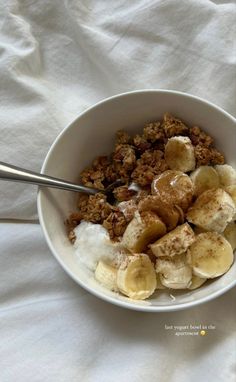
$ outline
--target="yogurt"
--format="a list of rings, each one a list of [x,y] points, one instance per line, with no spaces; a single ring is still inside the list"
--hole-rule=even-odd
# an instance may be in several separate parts
[[[102,225],[84,221],[82,221],[74,230],[76,237],[74,244],[75,251],[78,258],[89,270],[95,271],[98,261],[102,259],[111,262],[116,262],[117,258],[121,257],[122,251],[122,247],[120,243],[112,242],[106,229]]]

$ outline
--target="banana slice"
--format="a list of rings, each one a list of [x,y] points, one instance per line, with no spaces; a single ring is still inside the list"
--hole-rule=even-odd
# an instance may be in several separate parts
[[[105,263],[104,261],[100,260],[96,268],[95,273],[95,279],[100,282],[103,286],[112,291],[118,291],[117,283],[116,278],[117,280],[117,269],[109,264]]]
[[[201,278],[195,275],[192,275],[192,278],[190,286],[189,285],[188,289],[193,290],[198,288],[204,284],[207,280],[207,278]]]
[[[179,224],[183,224],[185,221],[185,214],[181,207],[180,207],[177,205],[175,205],[175,207],[179,214],[179,218],[178,222]]]
[[[208,232],[208,231],[200,227],[195,226],[193,229],[193,230],[196,236],[197,235],[199,235],[197,234]]]
[[[196,165],[194,150],[194,148],[189,138],[184,136],[176,136],[171,138],[170,138],[165,146],[165,160],[167,164],[171,170],[178,170],[184,172],[188,172],[194,170]]]
[[[208,232],[200,234],[196,237],[196,241],[192,244],[188,251],[187,259],[188,263],[192,266],[193,274],[202,278],[214,278],[220,276],[228,271],[233,262],[233,251],[231,246],[227,240],[223,236],[216,232]]]
[[[179,206],[181,208],[185,211],[187,210],[192,201],[194,190],[193,184],[189,176],[180,171],[168,170],[154,178],[151,186],[151,190],[153,195],[159,195],[161,199],[165,201],[170,204]]]
[[[233,185],[225,187],[225,191],[230,195],[234,202],[235,206],[236,209],[236,185]],[[236,211],[234,216],[233,217],[234,222],[236,219]]]
[[[223,232],[227,225],[232,219],[235,213],[235,206],[233,201],[229,194],[219,187],[218,189],[207,190],[200,195],[195,202],[192,207],[188,210],[187,215],[187,220],[192,223],[199,227],[209,231]]]
[[[152,295],[156,288],[157,283],[156,274],[154,267],[148,256],[145,254],[136,254],[131,256],[127,256],[126,260],[122,263],[117,273],[117,284],[120,291],[125,295],[133,299],[142,300],[147,298]]]
[[[167,288],[161,283],[160,277],[160,273],[156,273],[156,278],[157,282],[156,289],[163,290]]]
[[[231,185],[229,186],[228,186],[224,188],[227,193],[229,193],[229,194],[233,200],[236,206],[236,185]]]
[[[139,202],[138,207],[139,211],[152,211],[156,213],[162,220],[165,224],[168,231],[169,231],[175,228],[182,217],[179,210],[180,207],[178,208],[167,202],[158,195],[149,195],[143,199]]]
[[[154,255],[158,257],[164,257],[162,256],[171,257],[180,254],[186,251],[190,245],[194,242],[195,238],[194,232],[188,223],[186,223],[179,226],[165,235],[154,243],[150,245],[150,247]]]
[[[140,253],[146,248],[148,244],[154,241],[158,238],[162,236],[166,233],[166,226],[162,221],[154,212],[150,211],[144,211],[140,213],[136,211],[133,218],[128,225],[124,233],[122,240],[122,245],[127,248],[132,252]]]
[[[224,187],[232,185],[236,185],[236,170],[231,166],[227,164],[223,164],[225,165],[216,165],[215,168],[219,176],[220,182],[220,184]]]
[[[186,259],[186,254],[178,255],[171,259],[162,258],[158,258],[156,262],[156,270],[160,275],[160,280],[163,285],[168,288],[177,289],[184,289],[189,287],[191,283],[192,277],[192,272],[191,267],[187,264]]]
[[[209,166],[201,166],[198,168],[190,174],[190,177],[193,183],[194,187],[194,193],[197,197],[198,196],[208,189],[211,189],[220,187],[220,183],[219,176],[217,172],[213,167]]]
[[[224,236],[230,244],[233,250],[233,252],[236,248],[236,223],[234,222],[230,222],[226,227],[226,228],[223,233]]]

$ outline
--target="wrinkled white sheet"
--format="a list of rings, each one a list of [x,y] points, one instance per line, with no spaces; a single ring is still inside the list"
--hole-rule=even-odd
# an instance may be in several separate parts
[[[236,2],[200,0],[165,0],[159,1],[145,0],[123,1],[88,0],[84,1],[72,0],[7,0],[0,3],[0,28],[1,32],[0,47],[0,146],[1,160],[39,171],[46,153],[58,133],[84,109],[103,98],[122,92],[143,88],[164,88],[185,91],[205,98],[221,106],[231,113],[235,115],[236,89]],[[13,184],[1,183],[0,217],[23,218],[36,218],[36,187]]]
[[[1,274],[0,283],[1,294],[0,299],[0,382],[7,382],[85,382],[151,382],[155,381],[166,382],[197,382],[201,381],[216,382],[235,382],[236,336],[236,317],[235,289],[213,301],[193,309],[171,313],[162,313],[158,314],[135,312],[113,306],[94,297],[71,281],[54,259],[47,248],[40,227],[36,224],[14,224],[0,224],[0,246],[1,250],[0,263]],[[209,329],[205,336],[175,336],[176,330],[165,329],[165,325],[191,325],[212,325],[216,329]]]
[[[81,0],[0,0],[0,160],[39,171],[46,153],[57,134],[83,110],[97,101],[114,94],[140,88],[165,88],[185,91],[208,99],[235,115],[236,89],[236,1],[182,0],[164,0],[160,1],[140,0],[129,1]],[[70,280],[50,254],[38,224],[27,224],[23,223],[0,223],[0,382],[7,382],[127,382],[151,381],[170,382],[195,382],[204,381],[235,382],[236,336],[236,317],[235,289],[213,301],[190,310],[173,313],[151,314],[133,312],[110,305],[90,295]],[[0,218],[36,219],[36,188],[17,184],[0,182]],[[204,337],[180,336],[174,335],[177,330],[165,329],[165,325],[191,325],[214,325]]]

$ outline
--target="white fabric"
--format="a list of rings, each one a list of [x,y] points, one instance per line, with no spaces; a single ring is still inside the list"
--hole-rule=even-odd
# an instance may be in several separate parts
[[[236,317],[235,289],[213,301],[193,309],[171,313],[154,314],[129,311],[106,303],[89,294],[74,283],[62,270],[47,249],[40,227],[36,224],[0,224],[0,246],[1,250],[0,263],[1,274],[0,283],[1,296],[0,301],[0,382],[7,382],[79,382],[151,382],[155,381],[166,382],[197,382],[201,381],[216,382],[235,382],[236,336]],[[165,329],[165,325],[213,325],[216,329],[208,330],[206,336],[176,336],[175,331]]]
[[[54,139],[66,124],[70,122],[83,110],[97,101],[118,93],[141,88],[164,88],[185,91],[205,98],[221,106],[231,113],[235,113],[236,87],[235,75],[236,71],[236,2],[200,0],[167,0],[163,1],[141,0],[130,1],[80,0],[37,0],[2,0],[0,12],[1,37],[0,46],[0,123],[1,135],[0,144],[1,160],[39,171],[45,156]],[[36,187],[6,183],[1,185],[0,217],[23,218],[36,218]]]
[[[164,88],[181,90],[203,97],[219,105],[235,116],[236,86],[235,80],[236,68],[236,1],[182,0],[153,1],[149,0],[122,1],[88,0],[0,0],[0,134],[0,146],[1,160],[38,171],[51,144],[59,132],[83,110],[97,101],[114,94],[140,88]],[[213,301],[190,310],[164,314],[147,314],[124,310],[101,301],[84,291],[67,276],[50,254],[38,224],[27,224],[0,223],[0,382],[78,382],[131,382],[148,381],[174,382],[205,381],[234,382],[236,352],[235,289]],[[36,219],[36,188],[2,181],[0,187],[0,218]],[[214,325],[215,329],[207,330],[206,336],[175,336],[175,330],[165,329],[165,325]]]

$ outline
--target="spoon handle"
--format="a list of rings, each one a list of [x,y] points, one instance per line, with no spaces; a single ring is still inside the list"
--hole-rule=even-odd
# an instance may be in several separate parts
[[[8,181],[20,182],[38,185],[39,186],[51,187],[66,190],[79,192],[83,192],[89,194],[96,194],[99,190],[79,185],[56,178],[38,173],[18,167],[2,162],[0,162],[0,179]]]

